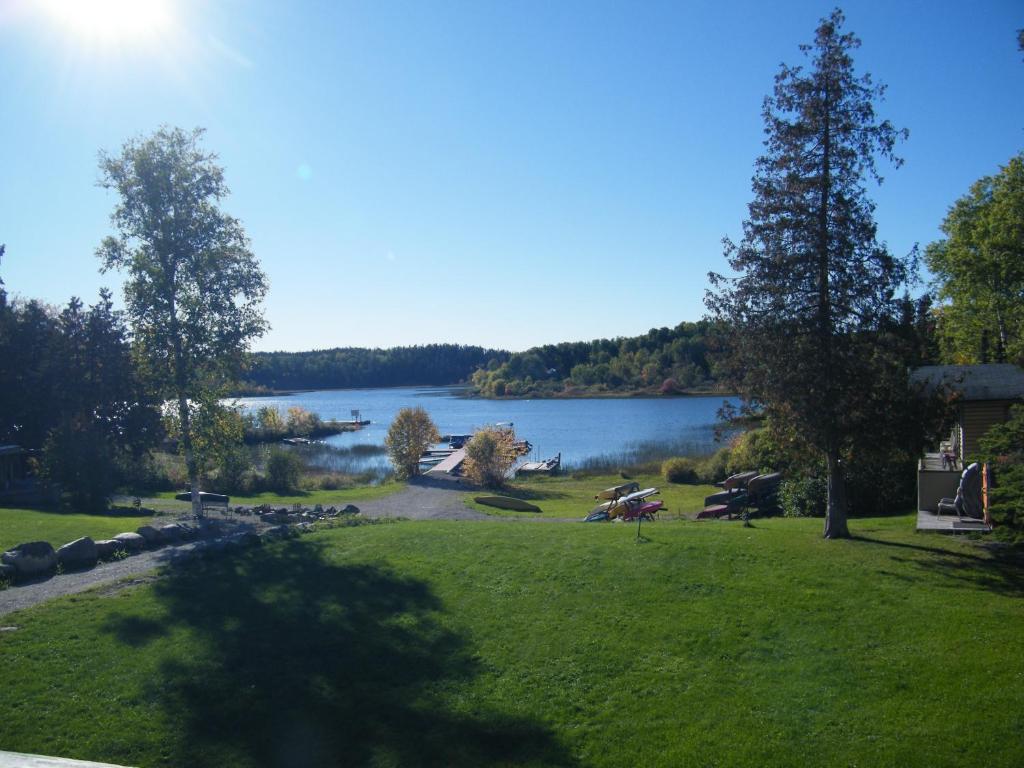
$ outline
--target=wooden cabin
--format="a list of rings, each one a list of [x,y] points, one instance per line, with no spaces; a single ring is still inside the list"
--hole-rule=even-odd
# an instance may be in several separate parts
[[[940,440],[935,453],[926,453],[919,462],[918,481],[918,510],[937,512],[939,499],[955,496],[962,470],[969,464],[979,459],[980,441],[991,427],[1008,420],[1010,407],[1024,402],[1024,369],[1012,364],[926,366],[914,370],[910,377],[912,383],[923,386],[925,391],[933,392],[942,387],[957,396],[955,420],[949,435]]]

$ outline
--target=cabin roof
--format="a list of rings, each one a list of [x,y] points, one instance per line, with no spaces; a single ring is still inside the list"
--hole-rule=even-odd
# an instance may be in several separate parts
[[[8,444],[0,444],[0,456],[21,454],[23,450],[20,445]]]
[[[918,368],[911,372],[910,379],[912,383],[923,384],[925,389],[931,392],[943,385],[961,394],[963,401],[1003,400],[1024,399],[1024,369],[1012,364],[983,364],[981,365],[958,365],[926,366]]]

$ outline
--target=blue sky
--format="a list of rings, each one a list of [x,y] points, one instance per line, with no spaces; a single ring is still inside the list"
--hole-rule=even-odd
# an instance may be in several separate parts
[[[707,271],[724,269],[721,237],[738,238],[748,202],[753,161],[761,150],[760,105],[782,60],[792,64],[833,2],[484,2],[271,2],[236,0],[159,0],[153,17],[109,19],[126,0],[69,0],[78,7],[92,6],[92,18],[62,15],[58,0],[0,0],[0,69],[4,74],[1,144],[0,241],[8,244],[0,273],[12,293],[63,304],[72,293],[91,301],[102,284],[121,292],[117,274],[100,275],[93,249],[110,230],[111,194],[96,187],[98,149],[117,151],[125,139],[164,124],[207,128],[205,146],[220,155],[232,193],[223,206],[243,221],[272,285],[265,310],[272,327],[258,350],[455,342],[519,349],[542,343],[626,335],[701,317]],[[846,2],[847,27],[864,40],[855,64],[890,87],[879,113],[911,131],[900,170],[885,169],[885,184],[874,192],[881,238],[898,254],[935,239],[948,206],[980,176],[992,173],[1024,147],[1024,65],[1014,35],[1024,24],[1021,0],[962,2]]]

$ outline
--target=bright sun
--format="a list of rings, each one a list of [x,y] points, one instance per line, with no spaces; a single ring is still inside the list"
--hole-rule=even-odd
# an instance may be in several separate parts
[[[36,0],[40,7],[54,19],[68,28],[73,34],[96,42],[113,43],[135,42],[152,38],[166,28],[170,21],[169,0]]]

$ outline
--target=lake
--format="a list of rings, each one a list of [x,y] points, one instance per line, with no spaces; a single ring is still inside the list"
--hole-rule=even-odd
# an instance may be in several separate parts
[[[718,447],[713,438],[717,412],[725,398],[718,396],[659,398],[618,398],[491,400],[463,397],[464,389],[456,387],[404,387],[372,389],[311,391],[282,396],[238,398],[238,402],[246,411],[270,405],[284,412],[296,405],[326,419],[350,420],[354,409],[372,423],[358,431],[329,437],[325,441],[334,451],[313,451],[313,460],[344,472],[385,468],[387,461],[380,451],[368,450],[368,446],[382,447],[390,423],[401,408],[421,406],[428,412],[442,434],[467,434],[479,427],[512,421],[517,435],[533,444],[531,458],[542,459],[561,453],[564,466],[575,467],[597,460],[647,456],[655,458],[678,454],[708,454]]]

